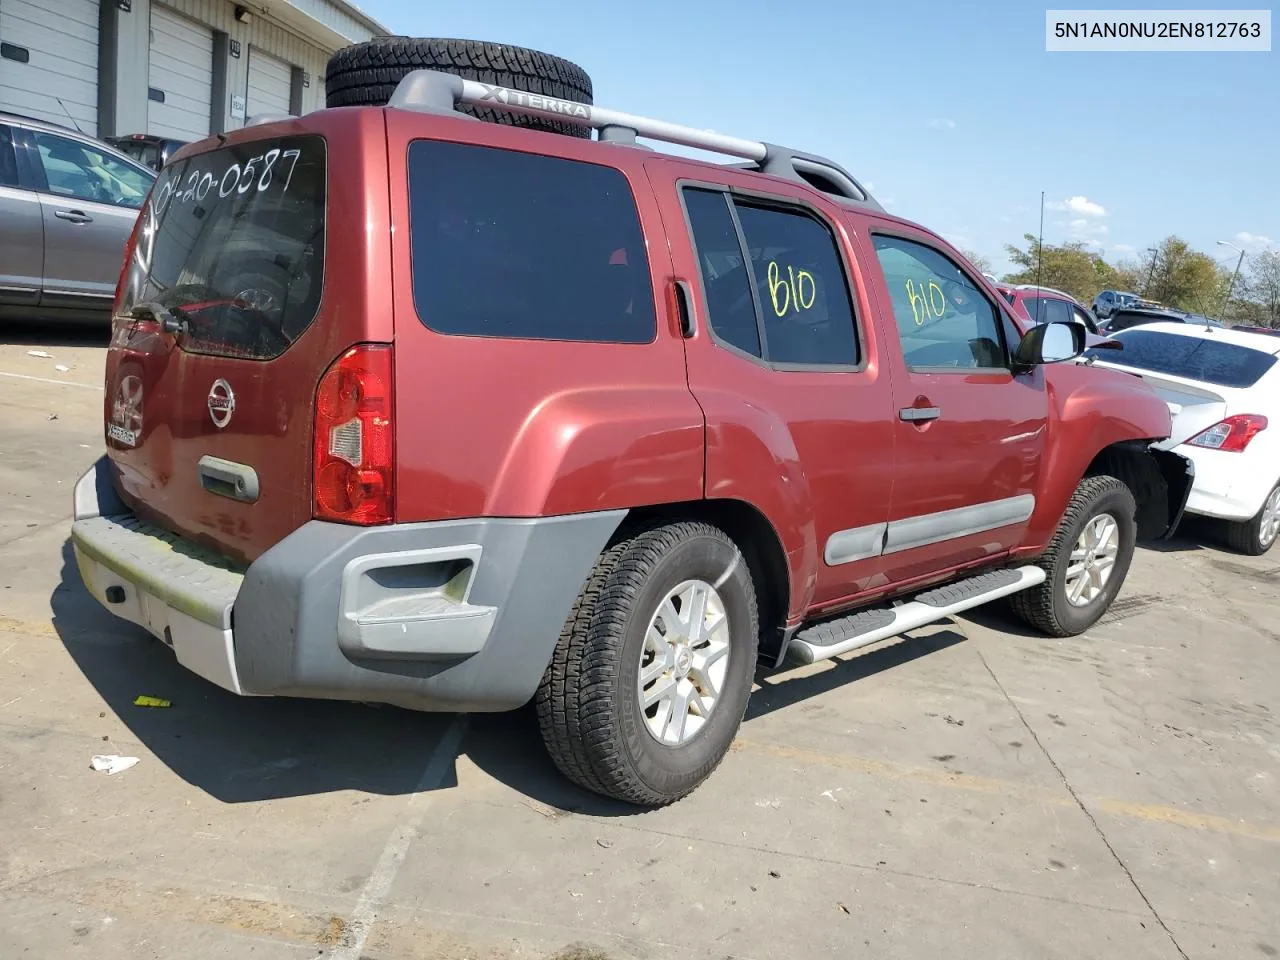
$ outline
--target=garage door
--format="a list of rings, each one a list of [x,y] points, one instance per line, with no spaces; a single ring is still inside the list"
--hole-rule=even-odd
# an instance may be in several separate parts
[[[289,114],[292,73],[290,65],[251,47],[249,52],[248,69],[247,117],[264,114]]]
[[[78,125],[85,133],[97,134],[98,2],[89,0],[0,0],[0,109],[36,117],[69,126]]]
[[[158,5],[151,9],[151,39],[149,72],[148,133],[188,141],[202,139],[210,134],[213,40],[211,30]]]

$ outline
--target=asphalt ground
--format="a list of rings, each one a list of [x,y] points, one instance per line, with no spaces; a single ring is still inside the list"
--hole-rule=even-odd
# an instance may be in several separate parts
[[[101,452],[103,332],[7,326],[0,334],[0,863],[0,958],[429,958],[433,960],[866,957],[889,958],[1260,958],[1280,956],[1280,623],[1280,553],[1253,559],[1231,554],[1195,523],[1159,551],[1141,550],[1114,610],[1086,636],[1061,642],[1035,637],[994,608],[840,660],[762,677],[734,749],[712,779],[682,803],[650,813],[608,802],[566,784],[544,754],[530,712],[459,718],[343,703],[237,698],[182,670],[164,646],[102,610],[83,590],[68,544],[72,483]],[[93,754],[134,755],[140,763],[115,776],[90,770]],[[169,709],[134,707],[139,693],[170,699]]]

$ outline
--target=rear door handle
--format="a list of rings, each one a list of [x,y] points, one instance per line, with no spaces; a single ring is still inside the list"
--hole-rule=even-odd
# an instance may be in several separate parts
[[[939,407],[910,407],[900,409],[899,414],[899,419],[906,422],[913,422],[917,423],[930,421],[938,419],[941,414]]]
[[[93,222],[93,218],[82,212],[77,210],[72,210],[68,211],[55,211],[54,214],[57,218],[77,224],[89,223]]]

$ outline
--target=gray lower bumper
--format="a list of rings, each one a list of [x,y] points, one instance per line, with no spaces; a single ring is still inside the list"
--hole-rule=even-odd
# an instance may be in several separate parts
[[[526,702],[536,689],[573,602],[600,552],[625,516],[625,511],[530,519],[478,519],[364,528],[314,521],[304,525],[241,571],[128,513],[103,480],[110,467],[104,458],[77,483],[72,535],[82,579],[108,610],[143,626],[172,646],[181,664],[234,692],[386,702],[423,710],[493,711],[515,708]]]

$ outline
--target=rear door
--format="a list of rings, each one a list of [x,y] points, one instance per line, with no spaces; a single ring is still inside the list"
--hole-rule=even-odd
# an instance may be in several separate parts
[[[646,163],[660,200],[677,274],[696,290],[697,331],[686,343],[689,386],[707,416],[706,497],[743,499],[768,513],[796,567],[817,572],[813,582],[793,584],[793,604],[822,607],[875,585],[893,475],[894,449],[889,381],[877,354],[869,304],[853,269],[846,227],[835,210],[803,187],[773,181],[762,194],[761,179],[727,170],[722,173],[672,160],[656,159]]]
[[[18,155],[14,145],[14,129],[0,123],[0,304],[33,307],[37,304],[42,284],[44,241],[40,198],[19,173]]]
[[[43,219],[45,249],[42,305],[109,308],[124,259],[125,249],[140,210],[154,180],[154,171],[135,165],[82,139],[41,131],[28,131]]]
[[[1009,358],[1017,330],[1000,305],[939,241],[917,230],[886,222],[864,239],[867,261],[879,264],[869,283],[886,317],[893,317],[901,351],[892,353],[896,465],[885,552],[887,577],[896,582],[910,581],[1003,554],[1020,542],[1035,505],[1035,493],[1046,436],[1047,402],[1042,368],[1014,376]]]
[[[234,135],[225,146],[166,166],[145,209],[121,293],[107,369],[107,446],[127,501],[143,516],[245,563],[312,517],[311,432],[316,387],[327,366],[348,346],[363,339],[391,340],[390,317],[370,310],[366,292],[389,284],[385,188],[385,151],[380,113],[338,117],[342,174],[335,177],[333,152],[324,135],[267,127]],[[343,264],[343,280],[326,283],[326,262]],[[183,327],[174,335],[151,318],[166,317]],[[379,249],[371,252],[364,229],[343,229],[345,223],[361,223]],[[381,193],[364,180],[382,176]]]

